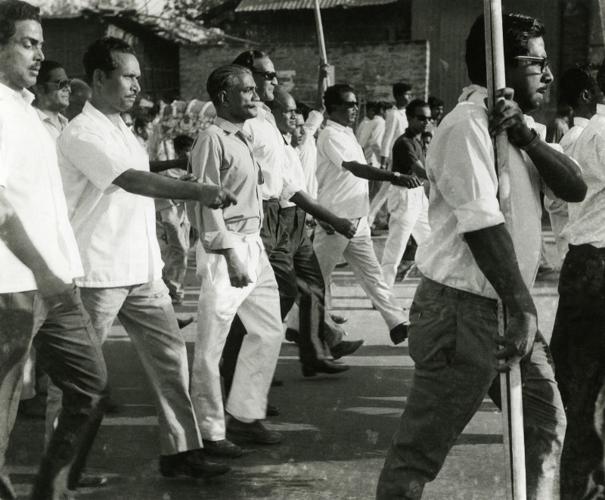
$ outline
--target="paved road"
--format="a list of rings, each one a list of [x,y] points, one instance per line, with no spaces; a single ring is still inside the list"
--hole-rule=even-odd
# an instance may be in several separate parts
[[[269,420],[269,427],[284,432],[285,440],[281,446],[247,448],[245,456],[232,461],[233,472],[220,478],[204,481],[162,479],[157,472],[158,437],[157,424],[148,386],[133,348],[121,325],[115,326],[105,348],[112,386],[122,411],[106,418],[90,460],[91,469],[109,474],[108,487],[95,491],[83,491],[81,497],[86,499],[165,500],[209,499],[248,500],[372,499],[385,452],[405,404],[412,373],[412,365],[407,348],[390,346],[386,327],[346,268],[336,273],[334,306],[349,319],[346,326],[351,339],[364,338],[366,343],[355,355],[345,359],[352,369],[342,375],[303,378],[294,345],[284,343],[276,373],[285,386],[272,389],[271,402],[281,407],[281,416]],[[486,400],[453,449],[439,477],[427,486],[425,498],[429,500],[504,500],[502,439],[499,414],[491,401]],[[18,493],[25,497],[29,491],[42,443],[43,425],[41,421],[18,419],[8,456]],[[550,337],[557,298],[554,281],[540,281],[534,291],[540,314],[541,329]],[[407,279],[395,287],[397,299],[408,308],[418,280]],[[195,280],[191,274],[185,304],[178,311],[182,316],[195,312],[196,298]],[[184,330],[190,352],[195,332],[194,324]]]

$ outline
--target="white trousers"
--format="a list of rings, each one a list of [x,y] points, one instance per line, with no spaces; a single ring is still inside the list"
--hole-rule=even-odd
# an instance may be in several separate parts
[[[273,270],[270,264],[259,235],[242,237],[241,243],[236,249],[241,260],[246,264],[252,283],[243,288],[231,287],[224,255],[206,253],[198,241],[196,248],[198,275],[202,280],[198,308],[198,333],[195,345],[191,384],[191,396],[203,439],[215,441],[225,438],[225,410],[233,417],[244,420],[264,419],[266,415],[267,397],[277,362],[283,336],[278,289]],[[224,409],[221,388],[219,365],[223,349],[231,324],[236,312],[247,330],[238,358],[231,389]]]
[[[331,293],[329,285],[331,274],[342,256],[351,267],[360,284],[376,308],[380,313],[390,329],[405,321],[402,308],[396,304],[395,299],[389,287],[384,280],[381,269],[375,254],[367,218],[363,217],[359,221],[355,236],[350,240],[338,233],[328,234],[321,226],[317,225],[313,246],[326,286],[326,304],[332,304],[328,297]]]
[[[427,239],[430,234],[430,228],[428,220],[428,209],[429,203],[422,186],[412,189],[395,186],[390,186],[388,197],[388,209],[390,213],[388,237],[385,246],[381,264],[385,281],[390,288],[394,285],[398,266],[405,251],[410,235],[413,235],[417,243],[420,244]]]
[[[371,227],[377,215],[387,200],[388,196],[389,189],[391,185],[389,182],[382,182],[380,188],[371,201],[369,211],[368,222]]]

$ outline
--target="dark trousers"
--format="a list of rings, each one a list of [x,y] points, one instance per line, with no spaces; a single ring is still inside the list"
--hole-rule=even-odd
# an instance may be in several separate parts
[[[280,298],[281,317],[283,321],[299,295],[300,312],[299,349],[301,362],[308,365],[318,359],[318,355],[323,355],[324,303],[325,289],[322,275],[310,241],[305,230],[305,212],[295,207],[280,209],[278,201],[263,201],[264,217],[261,236],[277,281]],[[223,352],[222,370],[227,392],[234,373],[243,337],[246,332],[242,323],[236,315],[231,326]]]
[[[605,379],[605,249],[598,249],[589,245],[570,246],[560,274],[559,291],[560,296],[551,343],[551,349],[555,365],[555,375],[561,391],[568,422],[561,462],[560,484],[561,488],[561,500],[577,500],[583,498],[589,481],[600,483],[601,488],[605,487],[602,471],[603,465],[603,445],[595,429],[595,402]]]
[[[0,409],[0,472],[5,480],[6,489],[11,488],[4,470],[5,455],[11,430],[14,424],[20,394],[23,365],[33,340],[40,365],[50,378],[63,391],[63,409],[42,460],[34,485],[32,499],[52,499],[57,497],[66,489],[71,465],[77,456],[84,463],[83,452],[92,441],[102,418],[102,403],[105,397],[107,375],[100,345],[97,341],[88,316],[81,302],[78,289],[74,287],[66,301],[70,306],[65,305],[49,310],[37,292],[28,292],[0,294]]]
[[[405,409],[387,455],[378,483],[377,500],[420,500],[425,484],[436,477],[447,455],[488,392],[497,403],[500,399],[495,356],[498,325],[496,301],[434,282],[423,277],[416,291],[410,311],[409,352],[415,364],[412,384]],[[523,408],[528,500],[542,500],[555,498],[553,491],[565,426],[565,417],[547,345],[542,335],[538,333],[531,354],[525,357],[520,364],[523,387]]]

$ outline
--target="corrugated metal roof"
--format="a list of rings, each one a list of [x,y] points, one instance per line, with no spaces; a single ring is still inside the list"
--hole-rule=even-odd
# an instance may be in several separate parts
[[[283,10],[310,9],[314,8],[314,0],[242,0],[236,9],[236,12],[267,11],[268,10]],[[347,7],[356,7],[381,5],[394,3],[398,0],[319,0],[320,8]]]

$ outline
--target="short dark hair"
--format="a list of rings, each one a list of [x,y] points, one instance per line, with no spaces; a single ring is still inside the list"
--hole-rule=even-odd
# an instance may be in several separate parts
[[[434,107],[444,106],[445,104],[443,100],[435,96],[430,96],[428,99],[428,103],[429,107],[433,108]]]
[[[252,71],[254,67],[254,61],[260,59],[264,58],[269,56],[265,52],[258,50],[253,49],[242,52],[238,55],[232,64],[242,66]]]
[[[6,0],[0,2],[0,45],[5,45],[16,32],[15,22],[29,19],[41,23],[40,11],[39,7],[34,6],[26,2],[19,0]]]
[[[248,74],[252,73],[249,69],[240,65],[232,64],[216,68],[210,75],[207,80],[206,89],[212,102],[217,106],[219,93],[222,91],[229,90],[236,82],[237,77],[243,74]]]
[[[419,108],[430,107],[428,103],[425,101],[421,99],[414,99],[406,106],[405,111],[407,117],[410,118],[414,116],[417,108],[418,109]]]
[[[566,104],[572,107],[576,107],[579,103],[580,96],[584,90],[594,90],[597,86],[596,80],[591,76],[590,67],[586,66],[579,66],[566,70],[561,76],[559,83],[559,104]]]
[[[325,106],[328,113],[332,111],[334,106],[342,103],[342,101],[344,94],[350,92],[354,93],[355,91],[353,87],[348,84],[335,84],[335,85],[328,87],[324,93],[323,97]]]
[[[59,63],[55,61],[49,60],[45,60],[41,62],[36,83],[39,84],[43,84],[48,82],[50,78],[50,74],[53,70],[58,69],[63,69],[63,66]]]
[[[405,82],[398,82],[394,84],[392,88],[393,96],[396,98],[412,90],[412,86],[409,83]]]
[[[132,46],[125,41],[121,39],[113,37],[104,37],[92,43],[87,49],[83,57],[83,61],[86,77],[89,83],[92,82],[93,74],[95,70],[99,69],[107,74],[117,68],[116,62],[113,57],[113,52],[126,53],[136,55]]]
[[[505,65],[516,66],[515,56],[528,55],[528,40],[535,38],[543,37],[545,33],[544,25],[538,19],[518,13],[505,13],[502,18]],[[485,39],[484,16],[480,15],[475,21],[466,40],[466,52],[465,56],[468,76],[472,83],[485,86],[487,78],[486,76]]]
[[[176,136],[173,140],[173,144],[175,152],[176,153],[184,152],[190,150],[194,142],[194,139],[188,135],[183,134]]]

